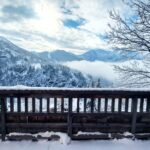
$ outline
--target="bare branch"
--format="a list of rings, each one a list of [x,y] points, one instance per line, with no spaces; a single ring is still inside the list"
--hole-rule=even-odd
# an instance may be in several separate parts
[[[126,18],[121,17],[120,14],[115,11],[111,11],[110,14],[111,19],[115,22],[115,26],[114,26],[110,24],[109,25],[111,31],[107,34],[109,39],[109,43],[111,43],[114,48],[123,52],[130,51],[137,53],[138,52],[150,52],[150,0],[144,0],[146,1],[140,0],[134,0],[128,1],[124,0],[126,6],[127,5],[133,12],[133,16]],[[135,86],[146,86],[150,84],[150,63],[148,58],[147,60],[143,60],[142,68],[139,64],[134,63],[127,66],[115,66],[116,71],[121,74],[122,80],[122,85]]]

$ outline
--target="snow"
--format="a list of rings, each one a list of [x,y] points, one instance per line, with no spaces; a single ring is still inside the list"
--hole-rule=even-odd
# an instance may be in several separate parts
[[[135,140],[135,141],[128,139],[122,139],[120,140],[110,140],[106,141],[102,140],[94,141],[95,140],[87,141],[72,141],[71,144],[67,145],[64,145],[57,142],[59,141],[51,141],[41,140],[37,142],[28,141],[14,142],[8,141],[4,142],[0,142],[0,150],[20,150],[84,150],[123,150],[144,150],[149,150],[150,145],[150,141],[145,141]]]
[[[65,90],[70,91],[141,91],[150,92],[150,88],[125,88],[121,87],[115,88],[69,88],[63,87],[65,88],[53,87],[31,87],[22,85],[19,85],[15,86],[0,86],[0,91],[3,90],[54,90],[67,91]]]
[[[77,132],[76,136],[83,135],[103,135],[105,133],[97,132],[86,132],[78,131],[78,134]],[[109,137],[111,137],[111,134],[109,134]]]
[[[86,132],[78,131],[78,134],[77,132],[76,136],[83,135],[102,135],[104,133],[98,132]]]
[[[124,132],[124,134],[122,135],[127,136],[132,136],[133,134],[129,132]]]
[[[15,133],[17,132],[9,133],[8,137],[9,136],[15,136],[19,135],[20,136],[27,135],[35,137],[38,137],[40,135],[42,137],[48,137],[46,138],[53,136],[51,135],[56,135],[60,137],[59,143],[60,142],[62,144],[66,145],[70,143],[70,138],[66,133],[56,132],[50,131],[52,132],[46,131],[48,132],[41,132],[36,134],[24,133]]]
[[[41,69],[41,64],[39,63],[34,63],[30,65],[36,69]]]
[[[78,133],[74,136],[85,135],[103,135],[105,133],[97,132],[86,132],[78,131]],[[133,136],[133,134],[129,132],[124,132],[123,135],[127,137],[128,136]],[[109,132],[109,136],[111,139],[111,134]]]

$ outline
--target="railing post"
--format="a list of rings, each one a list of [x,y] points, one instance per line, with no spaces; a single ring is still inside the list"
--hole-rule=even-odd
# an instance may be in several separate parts
[[[132,120],[131,133],[134,134],[135,134],[136,130],[136,126],[137,114],[137,98],[133,98],[132,101]]]
[[[68,117],[67,121],[68,125],[68,137],[69,135],[71,139],[72,135],[72,99],[73,98],[69,97],[68,110]]]
[[[6,109],[6,105],[5,98],[1,98],[1,134],[2,138],[1,136],[3,142],[4,141],[5,141],[6,132],[6,128],[5,117]]]

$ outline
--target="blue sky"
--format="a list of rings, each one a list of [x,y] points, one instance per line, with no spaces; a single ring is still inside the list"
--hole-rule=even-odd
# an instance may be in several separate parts
[[[82,53],[87,50],[92,49],[101,49],[99,48],[109,49],[108,45],[105,41],[105,32],[109,31],[108,23],[114,24],[109,17],[108,11],[115,9],[115,10],[119,11],[122,16],[127,15],[131,15],[131,13],[121,0],[0,0],[0,35],[7,38],[16,44],[28,50],[44,51],[47,50],[52,51],[56,49],[63,49],[75,53]]]
[[[63,21],[64,26],[68,27],[69,28],[77,28],[86,23],[85,19],[81,18],[80,18],[76,20],[71,19],[67,19]]]

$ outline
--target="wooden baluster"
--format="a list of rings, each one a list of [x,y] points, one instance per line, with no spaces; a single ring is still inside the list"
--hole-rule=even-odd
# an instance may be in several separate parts
[[[64,98],[61,98],[61,112],[64,113]]]
[[[51,99],[47,98],[47,113],[51,112],[50,111],[50,100]]]
[[[105,113],[107,113],[108,102],[108,98],[105,98],[105,111],[104,109]]]
[[[125,101],[125,112],[127,113],[128,112],[129,102],[129,98],[126,98]]]
[[[13,97],[10,97],[10,112],[14,112],[14,101]]]
[[[141,98],[140,101],[140,112],[143,112],[144,104],[144,98]]]
[[[55,96],[54,101],[54,113],[58,112],[57,111],[57,98]]]
[[[35,113],[35,97],[33,97],[32,100],[32,112]]]
[[[87,100],[88,99],[84,98],[84,113],[86,113],[86,106]]]
[[[40,104],[39,108],[40,106],[39,110],[40,108],[40,113],[42,113],[42,108],[43,108],[42,104],[43,106],[42,99],[43,98],[38,99],[40,100]]]
[[[95,112],[94,111],[94,100],[96,99],[92,98],[91,99],[91,113]]]
[[[101,109],[101,98],[98,98],[98,113],[100,113]]]
[[[118,112],[121,113],[122,109],[121,111],[122,107],[122,98],[119,98],[118,101]]]
[[[79,107],[80,100],[81,99],[77,98],[77,113],[81,112],[80,111],[80,105]]]
[[[20,97],[17,97],[17,105],[18,109],[17,107],[18,112],[21,112],[21,101]]]
[[[111,108],[111,112],[114,112],[115,104],[115,98],[112,98]]]
[[[29,98],[25,97],[25,113],[28,113],[28,99]]]

